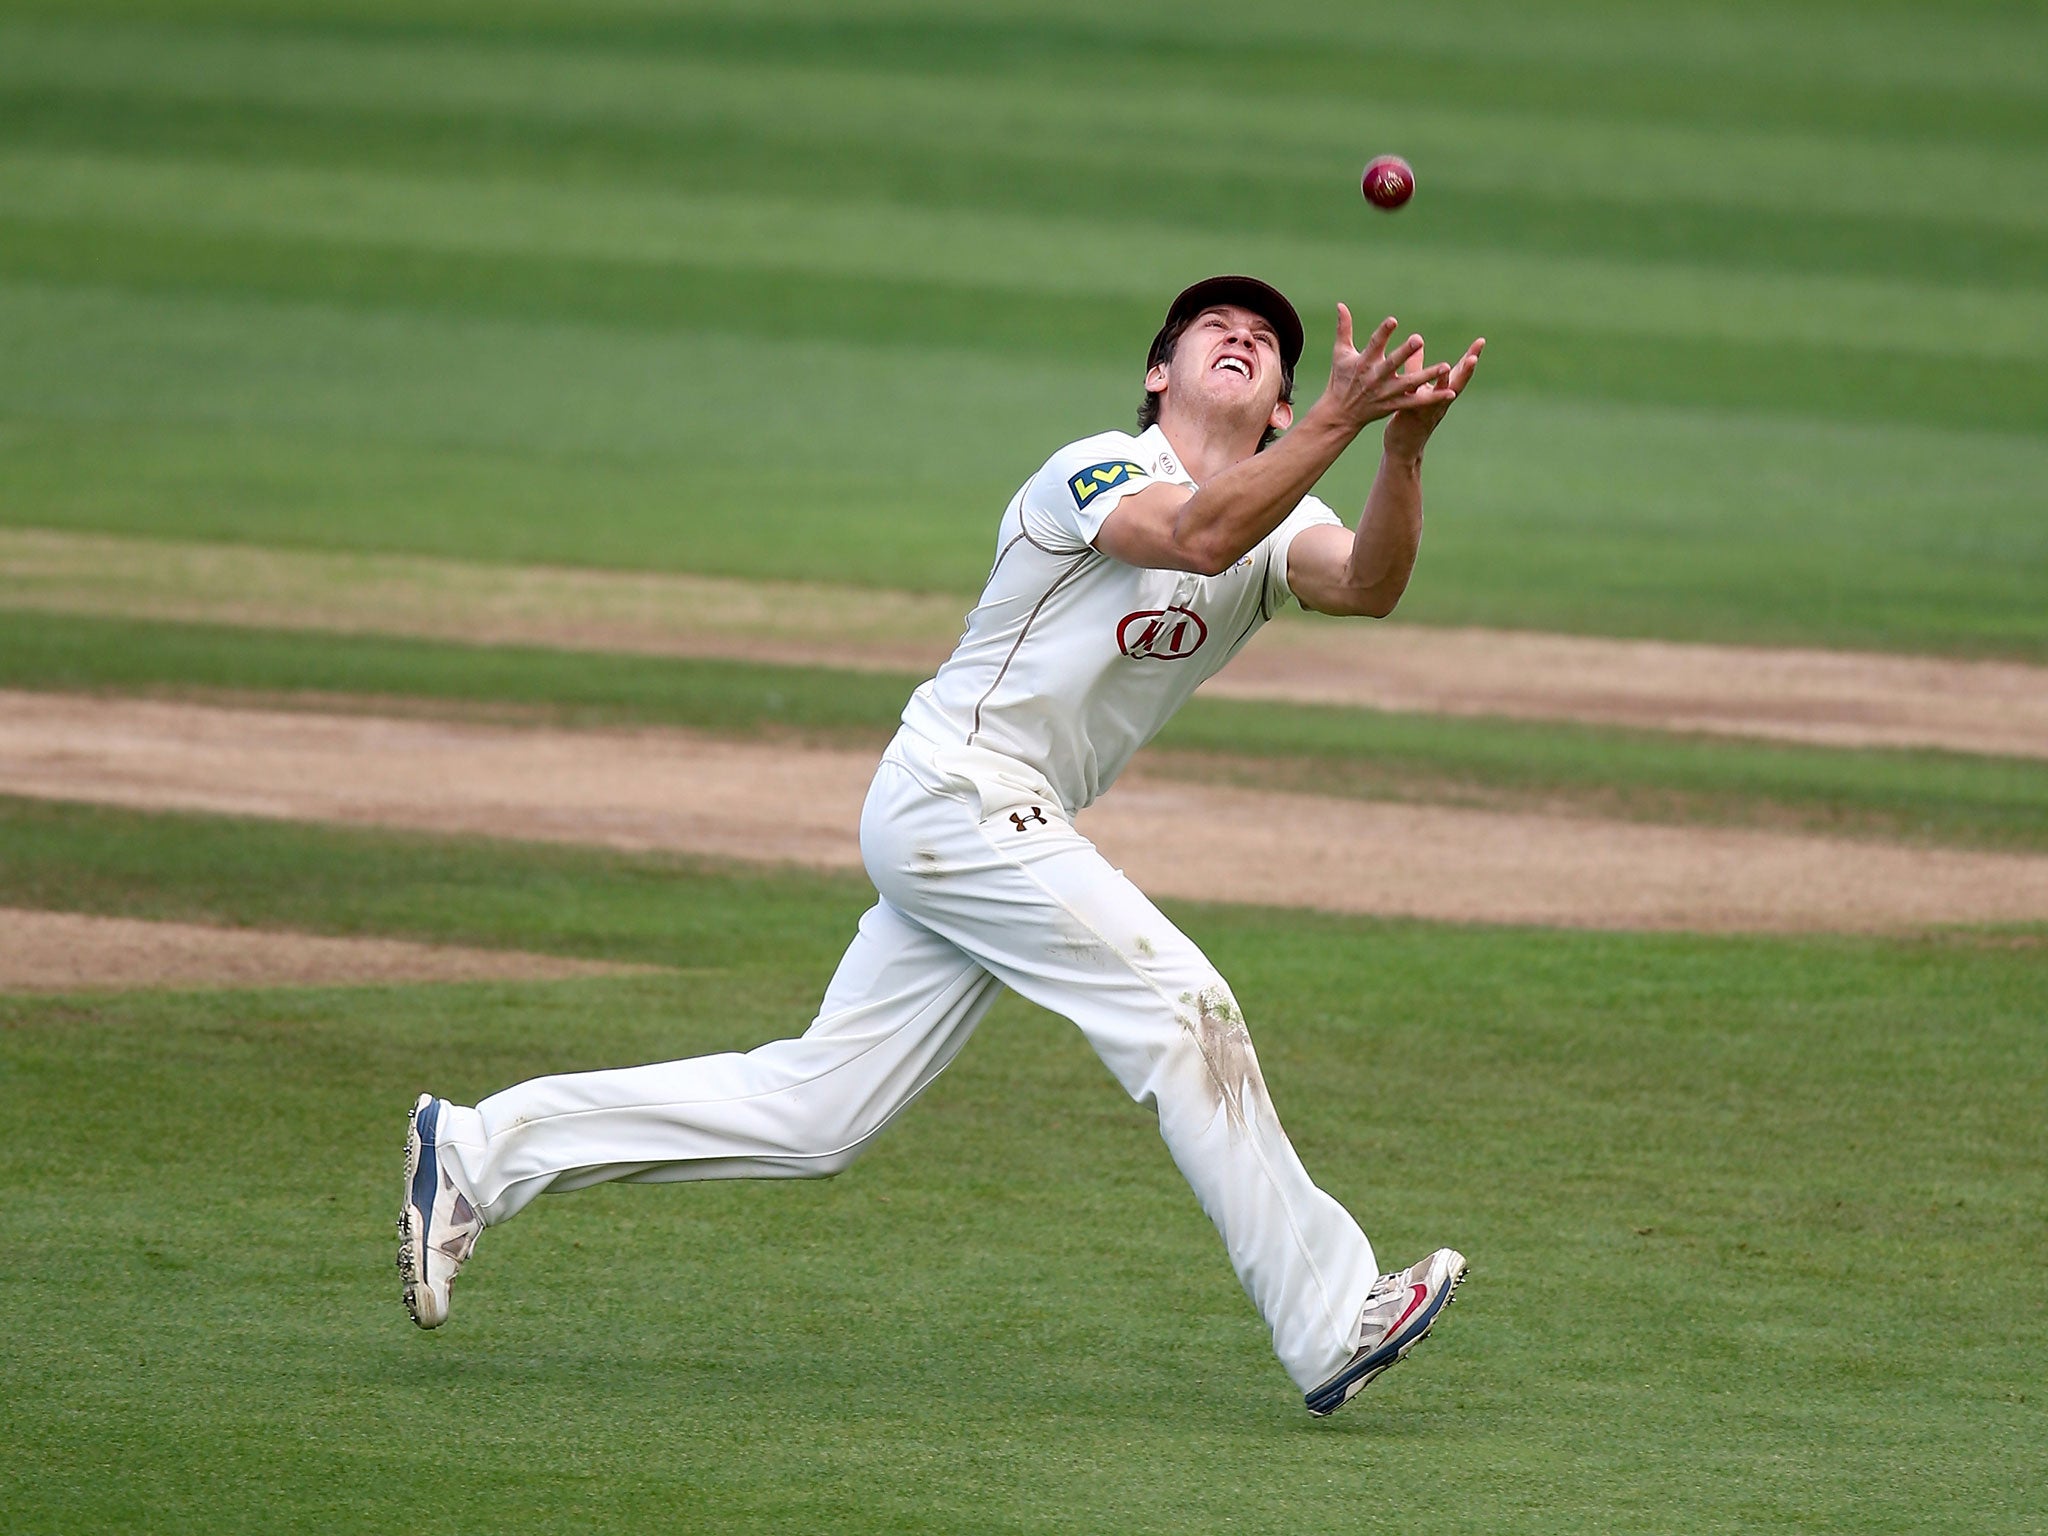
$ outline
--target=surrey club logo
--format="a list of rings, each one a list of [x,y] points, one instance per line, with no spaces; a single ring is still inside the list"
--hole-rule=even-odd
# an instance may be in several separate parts
[[[1132,613],[1122,618],[1117,631],[1118,648],[1123,655],[1135,659],[1178,660],[1193,654],[1206,640],[1206,625],[1198,615],[1185,608],[1174,607],[1164,610],[1145,610]]]

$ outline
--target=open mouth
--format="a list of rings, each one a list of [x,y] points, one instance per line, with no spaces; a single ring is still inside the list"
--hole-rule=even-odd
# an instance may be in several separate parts
[[[1227,355],[1218,359],[1212,366],[1212,371],[1233,371],[1249,381],[1253,376],[1253,368],[1248,360],[1238,355]]]

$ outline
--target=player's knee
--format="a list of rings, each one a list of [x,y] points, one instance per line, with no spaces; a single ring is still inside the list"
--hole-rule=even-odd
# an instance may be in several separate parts
[[[1222,976],[1212,971],[1196,977],[1193,985],[1185,985],[1178,991],[1175,1009],[1175,1023],[1183,1034],[1196,1038],[1219,1029],[1244,1029],[1245,1020],[1235,996]]]
[[[1172,1028],[1161,1046],[1165,1067],[1211,1065],[1225,1057],[1250,1056],[1250,1040],[1244,1016],[1232,992],[1220,976],[1212,976],[1201,985],[1184,990],[1178,998],[1172,1014]]]
[[[827,1152],[813,1155],[805,1160],[803,1171],[805,1177],[821,1179],[832,1178],[843,1172],[855,1162],[864,1148],[864,1144],[856,1144]]]
[[[879,1135],[880,1128],[840,1122],[828,1128],[822,1126],[817,1148],[804,1159],[804,1176],[821,1179],[833,1177],[851,1167]]]

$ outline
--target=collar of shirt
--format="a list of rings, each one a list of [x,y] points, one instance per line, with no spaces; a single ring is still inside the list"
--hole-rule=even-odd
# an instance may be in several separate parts
[[[1155,422],[1136,438],[1140,451],[1136,456],[1152,478],[1182,485],[1191,489],[1198,488],[1197,483],[1188,475],[1161,428]]]

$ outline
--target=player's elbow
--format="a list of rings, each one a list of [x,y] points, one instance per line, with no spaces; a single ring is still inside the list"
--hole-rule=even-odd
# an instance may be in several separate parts
[[[1197,518],[1186,515],[1186,504],[1167,530],[1172,567],[1211,578],[1228,571],[1246,551],[1235,546],[1231,535],[1212,518]]]
[[[1402,593],[1401,589],[1377,586],[1364,588],[1346,588],[1323,595],[1313,604],[1314,610],[1330,616],[1386,618],[1398,607]]]
[[[1175,539],[1175,553],[1182,569],[1207,577],[1219,576],[1232,568],[1245,552],[1212,538],[1197,536],[1190,539]]]

